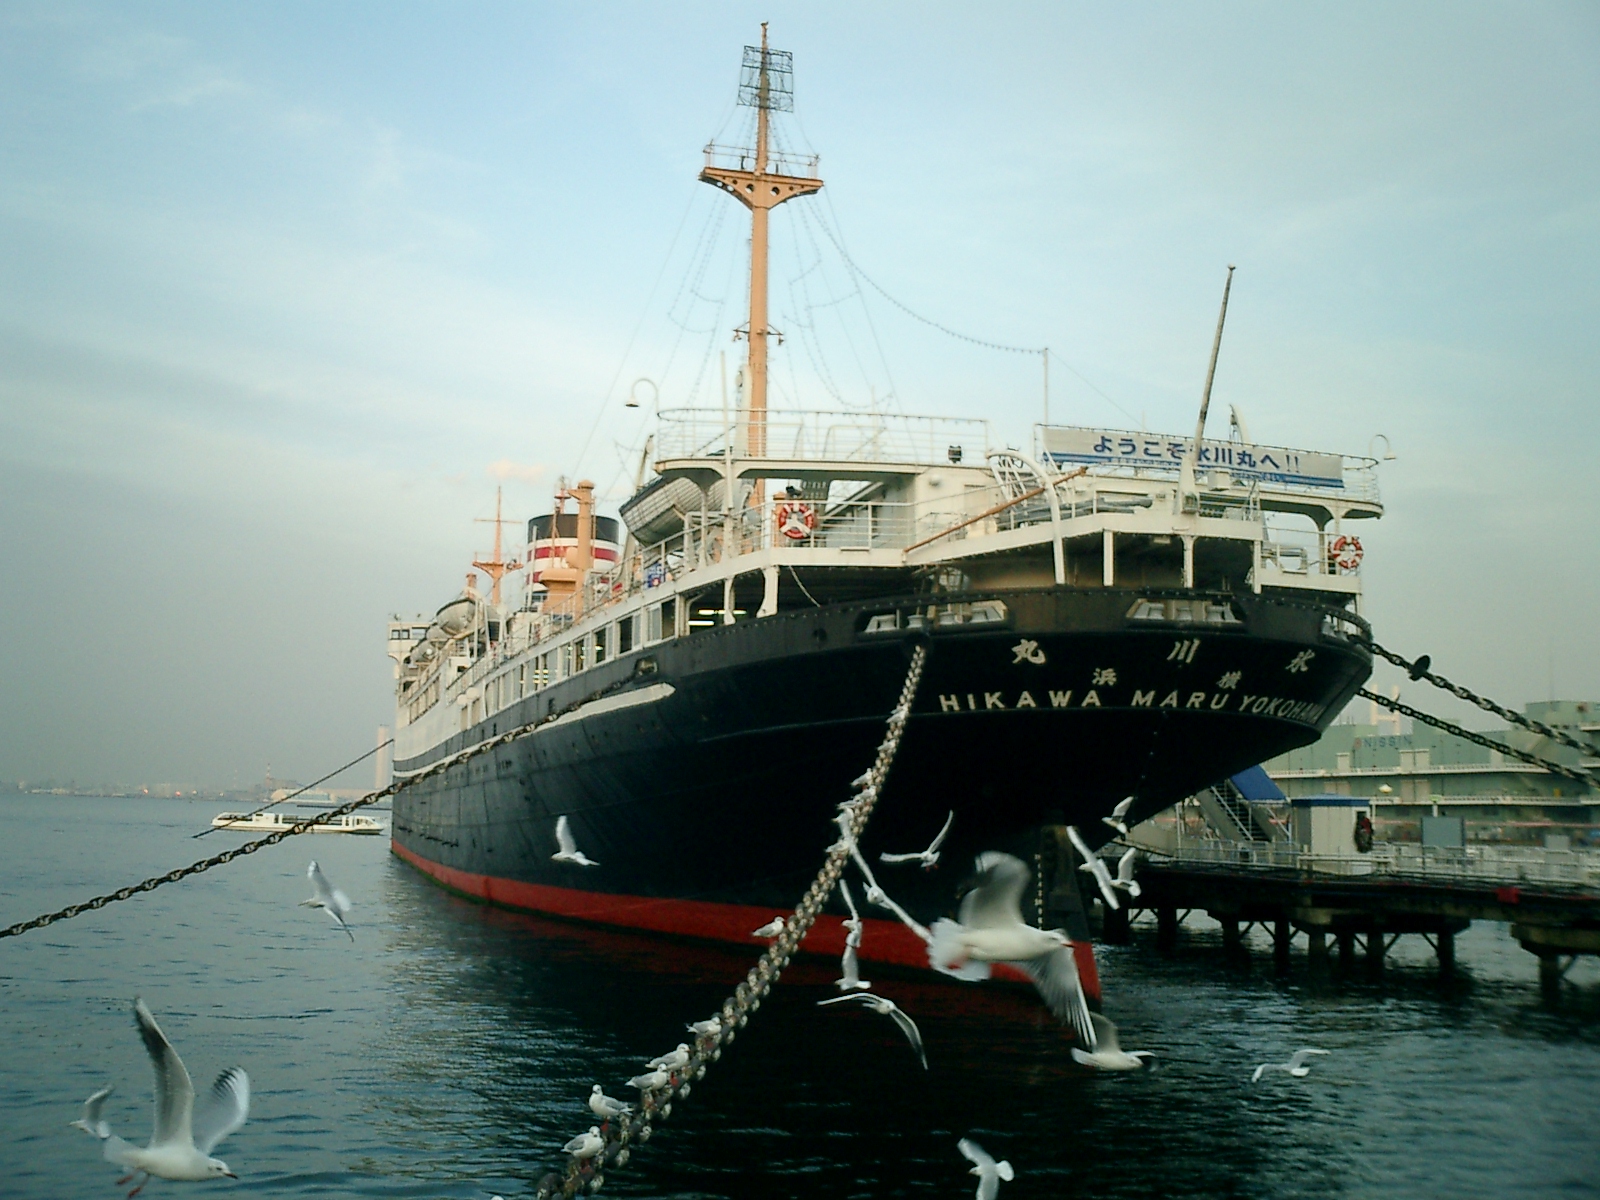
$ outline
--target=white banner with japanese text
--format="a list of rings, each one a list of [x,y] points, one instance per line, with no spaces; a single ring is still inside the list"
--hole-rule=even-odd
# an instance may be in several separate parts
[[[1065,463],[1176,470],[1189,447],[1188,438],[1128,431],[1045,426],[1041,429],[1044,457],[1057,465]],[[1222,468],[1239,479],[1294,485],[1343,488],[1343,456],[1235,442],[1204,440],[1199,453],[1199,470]]]

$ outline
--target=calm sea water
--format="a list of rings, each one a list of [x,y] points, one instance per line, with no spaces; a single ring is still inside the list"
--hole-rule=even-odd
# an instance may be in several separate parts
[[[1479,925],[1458,941],[1458,978],[1441,985],[1421,939],[1402,940],[1384,977],[1309,971],[1301,950],[1287,979],[1275,977],[1264,952],[1247,968],[1225,964],[1215,930],[1193,929],[1173,957],[1158,955],[1148,929],[1128,948],[1100,948],[1108,1007],[1129,1046],[1161,1052],[1158,1071],[1092,1078],[1073,1071],[1057,1028],[1024,996],[988,987],[879,981],[920,1022],[933,1070],[924,1074],[885,1018],[819,1008],[835,964],[791,971],[729,1051],[625,1169],[609,1173],[604,1194],[670,1197],[970,1197],[975,1184],[954,1144],[969,1133],[1018,1169],[1001,1197],[1563,1197],[1600,1195],[1600,967],[1581,962],[1556,1002],[1541,999],[1533,962],[1500,927]],[[530,1192],[568,1138],[591,1124],[583,1099],[596,1080],[617,1096],[643,1060],[678,1044],[684,1021],[710,1014],[756,955],[601,933],[487,910],[446,895],[388,854],[385,838],[303,837],[178,884],[0,945],[0,1194],[64,1199],[120,1196],[94,1142],[68,1125],[92,1089],[115,1083],[106,1113],[119,1133],[142,1144],[149,1134],[151,1072],[131,1022],[131,997],[143,994],[202,1087],[227,1065],[244,1065],[255,1084],[251,1121],[218,1149],[242,1179],[214,1184],[152,1183],[145,1194],[509,1198]],[[21,919],[214,852],[243,834],[189,840],[216,808],[183,801],[22,798],[0,801],[0,924]],[[356,900],[354,945],[322,913],[299,907],[311,856]],[[1308,1044],[1332,1050],[1307,1079],[1248,1082],[1253,1065]]]

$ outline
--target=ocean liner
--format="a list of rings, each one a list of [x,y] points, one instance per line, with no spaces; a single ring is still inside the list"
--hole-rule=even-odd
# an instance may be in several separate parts
[[[1044,829],[1075,824],[1093,846],[1112,836],[1101,818],[1131,795],[1130,825],[1245,767],[1315,740],[1371,672],[1360,611],[1362,549],[1349,524],[1382,515],[1372,460],[1251,443],[1237,420],[1225,440],[1190,437],[1041,424],[1028,453],[1004,447],[984,419],[768,409],[767,220],[773,207],[820,190],[816,161],[773,151],[768,119],[791,102],[791,62],[763,44],[746,48],[740,98],[756,110],[753,148],[707,147],[699,178],[743,204],[751,218],[747,355],[733,400],[719,409],[660,409],[647,474],[615,519],[597,515],[591,482],[564,487],[511,561],[496,551],[475,564],[493,581],[486,595],[469,584],[432,618],[389,623],[396,679],[394,772],[402,778],[508,730],[549,718],[538,731],[421,781],[394,797],[392,850],[446,887],[497,905],[629,928],[748,944],[752,930],[792,907],[836,833],[833,810],[871,760],[916,643],[930,648],[901,749],[861,847],[869,860],[923,848],[948,821],[943,871],[883,865],[883,888],[924,921],[950,909],[963,868],[979,850],[1004,849],[1033,860]],[[860,958],[926,967],[923,945],[895,920],[869,921]],[[806,948],[837,953],[844,937],[837,918],[820,921]],[[593,866],[554,860],[560,818]],[[520,602],[502,599],[504,577],[521,573]]]

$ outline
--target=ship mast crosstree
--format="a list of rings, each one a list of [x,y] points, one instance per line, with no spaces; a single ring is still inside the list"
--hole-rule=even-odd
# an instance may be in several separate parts
[[[766,435],[768,335],[773,332],[768,325],[768,213],[784,201],[818,192],[824,183],[815,176],[817,157],[800,158],[770,151],[769,113],[793,110],[792,54],[768,48],[767,23],[762,24],[761,46],[745,46],[738,103],[757,109],[757,133],[754,151],[707,144],[700,180],[726,190],[751,211],[751,240],[746,397],[748,413],[747,453],[753,458],[766,457]]]

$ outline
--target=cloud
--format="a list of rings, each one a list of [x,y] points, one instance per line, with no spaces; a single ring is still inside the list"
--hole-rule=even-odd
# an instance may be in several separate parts
[[[535,485],[543,479],[547,469],[544,464],[522,464],[503,458],[489,464],[486,468],[486,473],[492,478],[504,481],[513,480]]]

